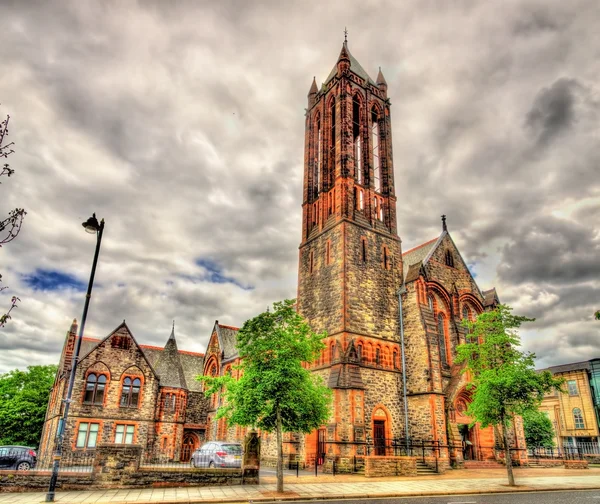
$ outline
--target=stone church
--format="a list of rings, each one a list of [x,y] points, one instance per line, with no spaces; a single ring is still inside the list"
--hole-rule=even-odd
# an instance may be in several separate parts
[[[329,423],[309,435],[287,435],[285,445],[286,455],[311,465],[333,458],[348,460],[355,455],[383,455],[405,438],[447,447],[436,452],[446,463],[462,464],[463,459],[494,460],[497,435],[492,428],[471,427],[465,411],[470,400],[467,377],[454,362],[458,344],[465,342],[466,334],[461,322],[499,304],[495,289],[480,290],[448,231],[444,216],[440,235],[403,253],[397,226],[390,102],[387,85],[381,69],[374,81],[355,58],[345,41],[334,67],[320,87],[313,79],[305,117],[305,155],[297,302],[298,309],[316,332],[327,331],[326,349],[312,368],[333,391],[334,405]],[[215,323],[204,355],[178,350],[173,331],[164,348],[139,346],[124,322],[103,341],[88,342],[77,375],[73,406],[64,443],[79,450],[94,435],[94,442],[138,443],[153,451],[162,450],[174,459],[184,459],[205,439],[242,440],[246,430],[214,421],[221,397],[204,398],[196,374],[218,375],[237,372],[236,328]],[[68,334],[41,446],[50,446],[55,429],[74,341],[74,328]],[[526,447],[520,423],[510,429],[516,448]],[[273,436],[264,434],[263,453],[266,458],[274,456]]]

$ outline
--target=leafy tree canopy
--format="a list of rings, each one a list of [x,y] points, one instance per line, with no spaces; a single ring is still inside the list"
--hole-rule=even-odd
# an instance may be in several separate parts
[[[26,371],[14,370],[0,376],[0,445],[22,445],[37,447],[40,440],[50,392],[52,387],[57,369],[56,365],[37,365],[28,367]]]
[[[237,347],[241,362],[239,368],[241,375],[238,381],[229,376],[199,378],[206,383],[206,395],[222,392],[223,404],[217,414],[217,418],[226,418],[230,424],[257,427],[265,431],[277,433],[278,449],[278,491],[283,491],[282,471],[280,487],[279,475],[282,459],[281,452],[282,432],[310,432],[326,422],[330,414],[331,393],[320,378],[304,367],[303,363],[313,362],[324,347],[322,340],[327,335],[314,333],[302,316],[296,312],[293,299],[274,303],[273,308],[245,322],[237,335]]]
[[[563,381],[555,378],[547,371],[540,373],[535,371],[534,361],[535,355],[519,350],[520,342],[518,330],[522,323],[534,320],[525,317],[513,315],[511,307],[500,305],[493,310],[480,314],[475,321],[465,321],[469,334],[469,341],[457,348],[457,363],[465,363],[464,371],[471,374],[473,392],[472,401],[468,408],[468,414],[484,428],[490,425],[502,426],[508,475],[510,485],[514,485],[511,463],[508,430],[516,415],[521,416],[537,408],[546,393],[555,388],[559,389]]]
[[[531,447],[554,447],[554,431],[551,420],[542,412],[538,410],[528,410],[523,415],[525,437],[527,445]]]

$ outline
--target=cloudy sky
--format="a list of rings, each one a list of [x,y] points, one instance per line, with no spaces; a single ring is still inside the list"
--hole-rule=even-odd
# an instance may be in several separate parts
[[[215,320],[237,326],[275,300],[295,296],[302,193],[304,110],[313,75],[322,83],[337,59],[347,25],[350,50],[373,78],[381,65],[391,98],[399,230],[405,251],[441,233],[440,214],[448,214],[448,227],[483,290],[495,286],[503,302],[538,320],[522,333],[525,347],[538,354],[538,367],[600,356],[600,324],[591,318],[600,306],[600,10],[597,0],[411,1],[159,1],[2,1],[0,115],[10,114],[15,153],[8,159],[17,173],[0,185],[0,216],[15,207],[25,207],[28,213],[19,238],[0,249],[0,272],[9,288],[0,294],[0,310],[8,307],[11,294],[22,300],[10,323],[0,331],[0,372],[37,363],[55,363],[72,318],[80,319],[96,239],[80,227],[93,211],[107,221],[85,334],[103,338],[125,318],[137,339],[144,344],[165,344],[174,318],[180,349],[203,351]]]

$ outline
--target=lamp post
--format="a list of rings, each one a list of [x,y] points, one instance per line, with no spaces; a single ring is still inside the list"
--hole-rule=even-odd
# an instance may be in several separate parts
[[[70,406],[77,365],[80,351],[93,284],[97,262],[99,254],[104,226],[104,218],[98,223],[95,214],[82,224],[86,231],[91,234],[96,234],[97,242],[88,286],[81,323],[80,327],[74,355],[72,359],[71,370],[66,398],[64,400],[64,408],[62,417],[59,422],[56,440],[57,447],[53,459],[52,473],[48,490],[45,501],[48,502],[54,502],[55,494],[55,490],[62,453],[62,448],[64,436],[64,432]]]

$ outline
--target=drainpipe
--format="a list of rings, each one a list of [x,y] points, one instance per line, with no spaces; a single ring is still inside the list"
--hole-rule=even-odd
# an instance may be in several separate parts
[[[407,387],[405,347],[403,317],[402,295],[406,293],[406,288],[404,282],[398,291],[399,309],[399,318],[401,342],[402,375],[403,389],[404,417],[405,415],[405,432],[407,453],[408,453],[410,442],[408,409],[407,396]]]

